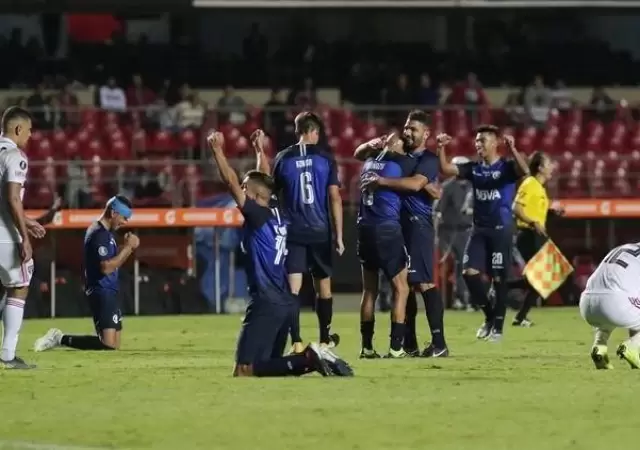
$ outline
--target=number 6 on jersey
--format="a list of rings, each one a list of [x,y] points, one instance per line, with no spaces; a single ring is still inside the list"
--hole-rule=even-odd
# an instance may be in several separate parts
[[[300,173],[300,184],[302,200],[304,204],[313,204],[315,200],[313,186],[312,182],[313,178],[312,174],[306,171]]]

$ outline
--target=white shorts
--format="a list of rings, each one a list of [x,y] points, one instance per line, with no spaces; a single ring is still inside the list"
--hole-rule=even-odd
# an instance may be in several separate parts
[[[34,270],[34,264],[33,259],[23,263],[20,256],[18,244],[12,243],[0,243],[0,281],[5,288],[14,287],[24,287],[29,286]]]
[[[583,292],[581,296],[579,305],[581,314],[585,321],[594,327],[606,330],[612,330],[616,328],[622,328],[640,332],[640,299],[637,295],[628,294],[624,292],[616,291],[603,293]]]

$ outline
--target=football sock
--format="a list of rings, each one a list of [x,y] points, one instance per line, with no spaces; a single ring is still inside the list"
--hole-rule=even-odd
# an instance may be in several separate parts
[[[10,361],[14,359],[16,355],[16,348],[17,346],[19,333],[22,325],[24,313],[25,300],[11,297],[7,297],[6,304],[2,319],[4,330],[3,334],[2,349],[0,358],[5,361]]]
[[[405,332],[405,323],[392,322],[391,326],[390,341],[390,350],[398,351],[402,349],[404,336]]]
[[[301,334],[300,329],[300,304],[299,297],[297,294],[295,297],[294,305],[292,309],[290,324],[290,334],[292,343],[302,342]]]
[[[425,306],[426,314],[430,329],[432,338],[431,342],[436,348],[441,349],[445,348],[446,344],[444,334],[444,306],[439,294],[438,288],[431,288],[422,293]]]
[[[465,281],[470,294],[472,304],[482,309],[485,315],[485,322],[491,322],[494,318],[494,313],[487,297],[486,289],[480,274],[473,275],[462,275]]]
[[[374,329],[375,321],[361,321],[360,325],[361,337],[362,349],[373,350],[373,341]]]
[[[101,341],[99,337],[90,335],[82,336],[67,335],[63,335],[61,339],[61,345],[64,346],[80,350],[116,350],[111,347],[106,345]]]
[[[495,297],[494,318],[494,322],[493,327],[496,331],[501,333],[503,329],[507,306],[507,302],[508,290],[506,283],[502,282],[498,282],[494,281]]]
[[[297,354],[284,357],[261,361],[253,364],[253,374],[257,377],[271,377],[294,376],[299,376],[308,373],[312,370],[308,357],[304,354]]]
[[[405,328],[404,347],[409,350],[418,349],[416,330],[417,304],[415,291],[410,293],[407,299],[405,322],[406,326]]]
[[[516,315],[515,319],[520,322],[527,318],[528,314],[533,306],[534,306],[537,299],[539,295],[530,287],[526,294],[520,309]]]
[[[606,330],[596,329],[594,340],[594,346],[601,345],[607,346],[609,338],[611,334],[611,332]]]
[[[332,297],[324,299],[319,297],[316,300],[316,313],[318,320],[319,327],[320,343],[324,343],[326,344],[330,342],[330,331],[332,319],[333,309],[333,301]]]

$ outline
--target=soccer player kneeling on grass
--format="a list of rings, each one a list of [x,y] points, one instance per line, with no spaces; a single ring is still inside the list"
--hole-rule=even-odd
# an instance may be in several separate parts
[[[34,350],[38,352],[61,346],[84,350],[117,350],[120,346],[120,338],[122,327],[122,315],[118,300],[119,282],[119,269],[139,245],[139,238],[131,233],[126,233],[124,246],[119,250],[113,233],[130,219],[132,214],[130,201],[125,196],[115,196],[109,200],[101,217],[87,229],[84,242],[85,297],[92,311],[97,336],[87,336],[65,335],[58,329],[51,329],[42,337],[35,342]]]
[[[301,353],[282,357],[289,332],[296,300],[290,289],[285,268],[287,228],[277,208],[271,208],[270,203],[274,190],[273,177],[257,171],[247,173],[241,186],[234,171],[230,166],[223,152],[224,138],[220,132],[214,132],[207,138],[221,178],[228,188],[244,218],[242,248],[247,257],[247,274],[250,298],[237,345],[234,376],[254,376],[261,377],[298,376],[316,371],[322,375],[352,376],[353,372],[347,363],[340,359],[328,348],[311,342]]]
[[[580,313],[587,323],[595,328],[595,338],[591,353],[591,357],[597,369],[613,369],[609,360],[607,344],[612,331],[617,328],[623,328],[629,330],[629,339],[621,343],[617,348],[617,355],[628,362],[633,369],[640,369],[640,291],[637,280],[640,275],[640,242],[617,247],[607,254],[595,271],[589,278],[580,299]]]

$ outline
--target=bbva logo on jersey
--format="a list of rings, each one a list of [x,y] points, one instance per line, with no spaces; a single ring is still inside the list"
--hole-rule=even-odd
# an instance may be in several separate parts
[[[475,189],[475,196],[477,200],[482,201],[490,201],[502,199],[501,198],[500,192],[496,189],[489,190]]]

